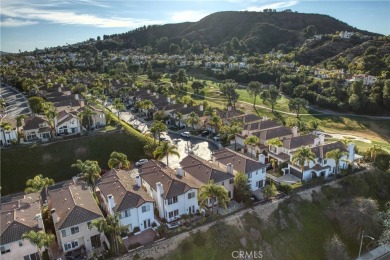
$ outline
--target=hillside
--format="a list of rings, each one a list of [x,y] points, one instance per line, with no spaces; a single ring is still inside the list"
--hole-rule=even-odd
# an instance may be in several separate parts
[[[244,42],[250,51],[267,52],[281,44],[293,47],[300,45],[304,40],[303,30],[309,26],[314,25],[318,34],[331,34],[337,31],[346,31],[359,32],[363,34],[372,36],[376,34],[354,28],[345,23],[326,15],[314,14],[308,14],[289,12],[236,12],[231,11],[215,13],[210,15],[197,22],[191,22],[175,24],[169,24],[158,26],[151,26],[121,34],[109,36],[115,38],[123,42],[123,47],[141,47],[149,44],[153,44],[162,37],[167,37],[168,41],[165,43],[168,47],[170,43],[180,43],[182,39],[186,38],[191,42],[198,41],[202,44],[211,47],[216,47],[221,45],[235,37]]]

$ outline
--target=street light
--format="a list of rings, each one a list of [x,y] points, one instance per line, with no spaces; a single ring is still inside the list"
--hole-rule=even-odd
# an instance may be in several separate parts
[[[363,229],[360,243],[359,253],[358,258],[360,258],[362,246],[364,236],[365,237],[370,238],[372,240],[376,240],[372,237],[367,235],[364,235],[364,231]]]

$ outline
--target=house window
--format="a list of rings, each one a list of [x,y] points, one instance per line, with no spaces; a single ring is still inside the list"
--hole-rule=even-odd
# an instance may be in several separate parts
[[[234,183],[234,179],[233,178],[229,180],[229,184],[233,184]]]
[[[142,213],[150,211],[150,205],[145,205],[143,206],[142,207]]]
[[[68,251],[75,248],[79,246],[79,244],[77,240],[74,241],[65,243],[64,246],[65,251]]]
[[[192,192],[188,193],[188,199],[191,199],[195,197],[195,192]]]
[[[128,209],[126,210],[121,212],[121,214],[119,216],[120,219],[130,217],[131,216],[130,209]]]
[[[10,248],[10,246],[8,245],[4,245],[0,247],[1,251],[1,254],[5,254],[11,251]]]
[[[178,202],[178,199],[176,195],[175,197],[168,199],[168,205],[170,205]]]
[[[224,186],[224,182],[222,182],[222,186]]]
[[[24,260],[39,260],[40,258],[39,259],[39,255],[36,251],[36,253],[24,256]]]
[[[325,158],[323,162],[325,164],[327,164],[327,160]]]
[[[174,210],[174,211],[169,212],[169,218],[177,217],[179,215],[179,211],[178,210]]]
[[[79,233],[79,227],[77,226],[75,227],[73,227],[69,229],[65,229],[61,230],[61,233],[62,237],[66,237],[74,234]]]
[[[71,229],[71,233],[72,235],[78,233],[79,233],[79,228],[77,225],[76,227],[72,227]]]
[[[248,173],[248,177],[249,179],[252,178],[252,172],[250,173]]]

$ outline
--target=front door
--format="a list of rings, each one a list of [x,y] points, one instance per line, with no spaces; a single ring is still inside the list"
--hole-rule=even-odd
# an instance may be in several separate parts
[[[144,227],[145,229],[150,227],[151,225],[150,223],[150,219],[146,219],[148,220],[144,220]]]

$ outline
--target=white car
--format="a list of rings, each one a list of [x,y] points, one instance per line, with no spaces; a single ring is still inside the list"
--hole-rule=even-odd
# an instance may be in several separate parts
[[[217,142],[219,142],[221,140],[221,136],[219,135],[216,136],[212,139]]]
[[[180,136],[185,137],[189,138],[190,136],[190,132],[184,132],[180,134],[182,135]]]
[[[148,159],[142,159],[140,160],[135,163],[136,167],[138,167],[146,163],[147,161],[148,163]]]

